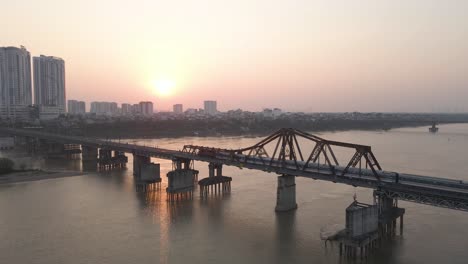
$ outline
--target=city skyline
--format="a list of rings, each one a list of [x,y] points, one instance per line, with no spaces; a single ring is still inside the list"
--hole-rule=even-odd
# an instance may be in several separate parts
[[[67,60],[67,97],[84,101],[113,101],[120,102],[146,100],[152,101],[162,109],[169,111],[174,103],[181,103],[188,107],[194,107],[204,100],[211,98],[221,103],[220,111],[239,108],[250,110],[277,107],[290,111],[321,112],[431,112],[440,109],[460,109],[465,112],[468,82],[465,72],[468,67],[468,29],[464,12],[468,4],[462,0],[448,3],[437,1],[367,1],[338,3],[325,1],[272,2],[268,1],[229,1],[225,2],[209,1],[202,3],[137,1],[139,4],[103,1],[97,4],[88,0],[73,4],[48,0],[40,3],[31,2],[8,2],[3,7],[6,12],[0,23],[5,27],[15,23],[15,30],[4,31],[0,46],[26,46],[32,54],[53,54]],[[137,19],[128,20],[124,17],[138,13]],[[63,25],[54,22],[58,20],[64,21]],[[26,10],[43,10],[34,13]]]
[[[3,63],[9,65],[3,69],[15,67],[17,72],[25,75],[20,83],[26,83],[12,89],[22,96],[18,97],[16,95],[4,97],[10,100],[21,102],[10,105],[3,103],[2,116],[14,116],[19,115],[21,119],[30,114],[26,106],[32,105],[32,98],[34,98],[34,105],[38,106],[41,118],[49,119],[57,117],[59,114],[68,113],[112,113],[116,114],[118,109],[124,114],[127,106],[132,106],[128,101],[118,103],[113,101],[89,101],[89,109],[85,101],[70,100],[66,100],[65,75],[65,61],[59,57],[42,55],[33,57],[33,65],[31,68],[31,56],[29,51],[23,46],[18,47],[10,46],[0,48],[3,52],[0,57],[0,62],[4,56]],[[204,100],[204,108],[187,108],[190,109],[204,109],[205,113],[212,114],[217,113],[217,101],[213,100]],[[155,112],[169,112],[172,110],[153,108],[151,101],[143,102],[141,100],[139,104],[133,104],[133,109],[127,112],[129,113],[144,112],[141,103],[151,103],[151,113]],[[433,107],[431,112],[448,113],[459,113],[466,112],[466,107],[456,107],[438,108]],[[114,111],[96,111],[96,104],[102,104],[113,105]],[[166,95],[170,94],[172,83],[164,81],[160,92]],[[17,56],[22,56],[24,61],[19,64],[10,58],[12,55]],[[15,77],[9,72],[3,72],[4,80]],[[175,110],[175,106],[181,106],[184,104],[174,104],[172,108],[173,112],[180,112],[179,110]],[[270,110],[270,107],[264,107],[260,111]],[[70,112],[70,105],[74,108]],[[4,114],[7,112],[12,112],[12,114]],[[240,109],[242,108],[229,109],[229,110]],[[5,83],[1,84],[6,87]],[[121,107],[117,106],[120,103]]]

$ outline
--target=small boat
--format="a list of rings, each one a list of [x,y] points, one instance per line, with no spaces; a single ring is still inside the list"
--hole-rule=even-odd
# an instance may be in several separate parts
[[[438,132],[439,128],[437,126],[436,128],[436,124],[437,123],[433,122],[432,127],[429,127],[429,132],[435,133]]]

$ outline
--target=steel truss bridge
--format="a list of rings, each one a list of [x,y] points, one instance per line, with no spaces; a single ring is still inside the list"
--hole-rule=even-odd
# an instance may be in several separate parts
[[[136,155],[175,160],[193,160],[264,171],[284,175],[290,175],[351,185],[357,187],[370,188],[374,190],[374,194],[390,198],[464,211],[468,211],[468,184],[463,181],[443,178],[384,171],[372,151],[370,146],[327,140],[317,136],[291,128],[281,129],[254,145],[246,148],[232,149],[213,148],[205,146],[185,145],[182,150],[175,150],[82,137],[63,135],[23,129],[0,128],[0,133],[16,136],[39,139],[64,144],[78,144],[88,147],[102,148],[130,153]],[[352,153],[351,157],[341,157],[343,152]],[[347,161],[341,164],[339,160]],[[310,148],[305,147],[308,143]]]

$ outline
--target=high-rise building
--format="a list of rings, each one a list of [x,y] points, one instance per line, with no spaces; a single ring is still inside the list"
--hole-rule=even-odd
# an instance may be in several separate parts
[[[122,113],[123,115],[127,115],[132,114],[132,105],[127,103],[122,103],[121,107]]]
[[[182,114],[183,112],[183,105],[181,104],[174,104],[173,107],[173,112],[177,114]]]
[[[54,112],[65,113],[66,105],[65,73],[65,64],[63,59],[55,57],[42,55],[39,57],[33,57],[34,81],[34,100],[35,104],[46,109],[48,109]]]
[[[68,113],[71,114],[85,114],[86,110],[86,105],[84,101],[70,100],[68,100],[68,106],[67,104]]]
[[[30,53],[23,47],[19,48],[15,47],[0,47],[0,118],[4,119],[8,118],[13,120],[20,119],[25,119],[29,118],[29,107],[32,103],[31,66]]]
[[[117,103],[113,102],[91,102],[91,107],[90,111],[91,113],[95,113],[99,115],[113,115],[118,114],[118,107]]]
[[[209,101],[204,101],[204,112],[207,114],[216,114],[218,112],[217,109],[217,103],[216,101],[212,101],[208,100]]]
[[[135,115],[140,114],[141,112],[141,108],[140,104],[133,104],[131,109],[132,109],[131,113]]]
[[[140,107],[140,113],[144,115],[152,115],[153,113],[153,103],[149,101],[144,101],[139,103]]]

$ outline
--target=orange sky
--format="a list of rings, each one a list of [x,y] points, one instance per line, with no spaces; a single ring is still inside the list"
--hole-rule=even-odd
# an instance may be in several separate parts
[[[33,1],[15,0],[2,3],[0,46],[26,46],[33,56],[41,54],[62,57],[66,62],[67,98],[89,101],[110,101],[134,103],[143,100],[153,100],[157,110],[171,109],[173,103],[183,103],[185,107],[202,107],[202,100],[216,99],[221,110],[237,109],[260,110],[265,107],[277,107],[294,111],[427,111],[468,110],[468,32],[467,1],[404,0],[384,1],[367,0],[357,1],[315,1],[307,0],[275,1],[271,0],[203,1],[140,1],[83,0],[79,1],[53,0]],[[175,83],[170,96],[158,95],[154,84],[165,80]]]

